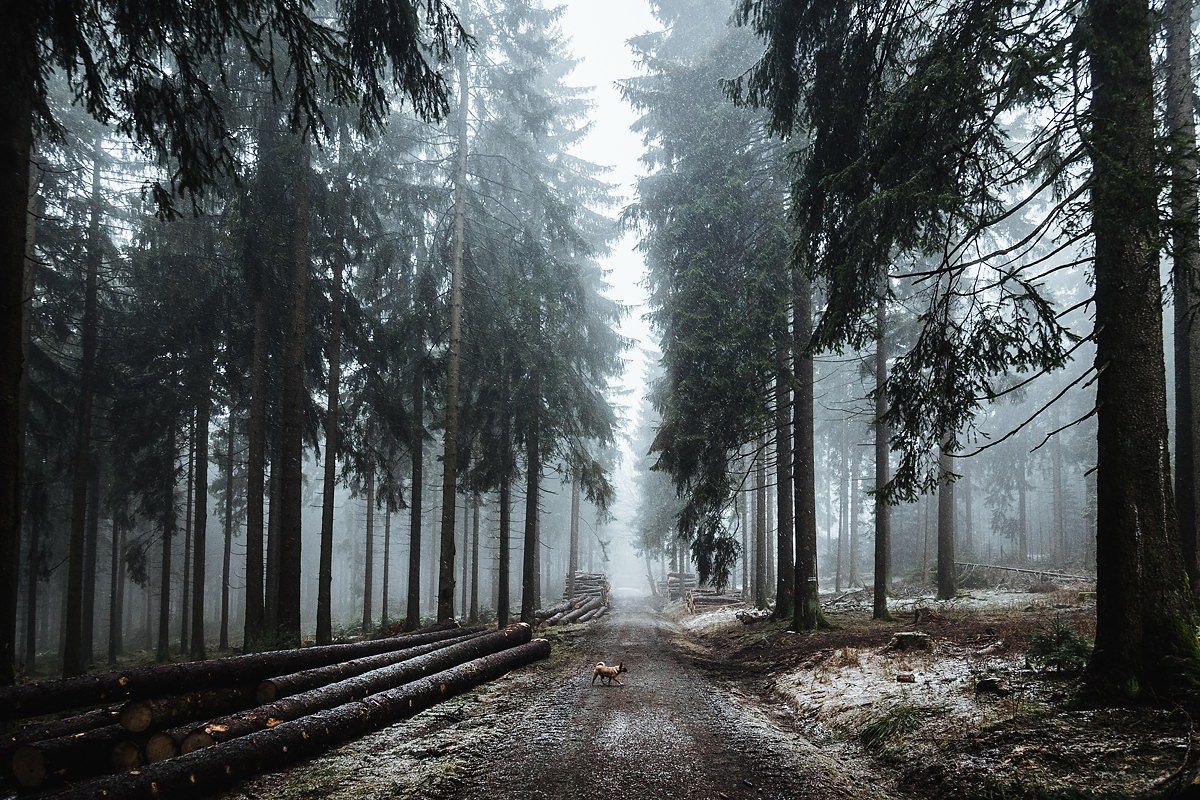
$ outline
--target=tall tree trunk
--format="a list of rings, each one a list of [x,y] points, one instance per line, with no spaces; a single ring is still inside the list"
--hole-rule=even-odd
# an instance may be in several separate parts
[[[773,616],[777,619],[786,619],[792,614],[795,588],[795,564],[793,556],[793,539],[796,534],[796,520],[793,516],[793,455],[792,450],[793,422],[789,383],[793,378],[790,360],[791,342],[785,319],[782,330],[777,332],[775,351],[775,444],[776,462],[775,469],[777,521],[777,559],[776,604]],[[797,429],[797,439],[803,434]]]
[[[1198,548],[1197,515],[1200,498],[1195,462],[1200,446],[1200,436],[1194,410],[1195,398],[1200,388],[1200,325],[1196,323],[1197,304],[1200,300],[1200,218],[1197,205],[1197,185],[1198,173],[1192,75],[1191,42],[1194,0],[1167,0],[1165,9],[1167,49],[1166,68],[1166,124],[1171,138],[1170,181],[1171,247],[1173,259],[1172,284],[1174,299],[1173,337],[1175,390],[1175,491],[1181,551],[1193,592],[1200,592],[1200,552]]]
[[[269,506],[268,510],[264,586],[264,631],[274,639],[278,624],[279,548],[280,541],[279,530],[283,514],[281,494],[283,469],[282,464],[281,433],[277,423],[272,431],[272,439],[268,483]]]
[[[1093,689],[1127,695],[1150,691],[1167,697],[1180,690],[1194,690],[1200,669],[1193,596],[1188,585],[1179,540],[1170,475],[1159,267],[1153,78],[1150,53],[1151,15],[1147,0],[1090,0],[1087,11],[1092,79],[1092,158],[1091,198],[1095,280],[1098,448],[1097,481],[1097,634],[1088,674]]]
[[[306,299],[310,272],[309,235],[310,198],[309,194],[310,148],[307,131],[291,135],[294,154],[293,193],[294,203],[290,263],[290,288],[285,294],[288,303],[281,384],[281,417],[280,510],[276,632],[281,643],[287,645],[299,645],[301,632],[301,579],[303,448],[305,390],[304,359],[306,332]]]
[[[101,258],[101,178],[102,138],[98,135],[93,142],[91,187],[84,283],[84,307],[81,325],[81,346],[78,389],[74,410],[75,428],[72,461],[72,498],[68,552],[68,565],[64,627],[63,676],[80,675],[87,666],[84,637],[84,595],[86,547],[86,510],[91,457],[92,420],[98,334],[98,275]],[[24,251],[13,266],[23,264]],[[27,208],[23,194],[19,209]],[[25,164],[25,180],[28,181],[28,168]]]
[[[540,451],[540,392],[538,379],[534,377],[531,381],[535,387],[534,392],[535,401],[530,410],[532,417],[526,439],[527,455],[526,495],[523,550],[521,621],[530,624],[534,623],[538,592],[537,553],[539,546],[539,509],[541,466]]]
[[[1029,525],[1028,521],[1027,482],[1027,457],[1022,448],[1017,465],[1018,518],[1017,534],[1018,558],[1021,563],[1027,562],[1029,557],[1029,546],[1028,535]]]
[[[385,505],[384,522],[384,547],[382,571],[381,624],[381,630],[386,632],[389,621],[389,605],[390,573],[391,569],[390,562],[391,520],[394,508],[390,496]]]
[[[163,496],[167,505],[163,508],[162,533],[162,547],[160,563],[160,580],[157,649],[156,658],[161,662],[169,660],[170,652],[170,615],[172,540],[176,532],[177,520],[175,503],[176,499],[176,460],[177,456],[176,433],[177,419],[171,418],[166,446],[168,471],[162,476],[163,486]]]
[[[339,446],[338,417],[339,413],[342,282],[343,274],[340,253],[333,258],[331,291],[330,334],[327,351],[328,371],[327,394],[327,411],[325,421],[324,481],[322,499],[316,631],[317,644],[328,644],[332,639],[331,607],[332,603],[332,574],[337,451]]]
[[[248,436],[246,503],[247,507],[246,540],[244,649],[254,649],[260,643],[264,634],[264,596],[263,573],[264,501],[266,489],[266,410],[267,312],[264,298],[260,296],[254,301],[249,414],[247,426]]]
[[[875,518],[873,619],[889,619],[887,600],[890,579],[891,553],[890,507],[880,491],[890,480],[889,447],[889,427],[885,418],[888,403],[885,390],[887,375],[887,329],[886,306],[889,290],[886,272],[881,277],[875,315],[876,332],[875,371],[875,418],[874,422],[875,456]]]
[[[973,525],[973,499],[970,464],[969,460],[959,459],[963,462],[957,495],[962,496],[963,514],[963,524],[956,546],[967,559],[975,557],[975,541]]]
[[[372,607],[374,580],[374,519],[375,497],[375,476],[373,467],[368,467],[366,490],[365,538],[364,591],[363,600],[362,623],[363,632],[369,631],[373,623],[373,611]]]
[[[794,491],[796,504],[795,545],[795,600],[791,629],[798,631],[808,631],[827,626],[820,608],[817,555],[814,425],[814,366],[810,343],[812,335],[812,286],[798,269],[793,276],[794,296],[793,344],[795,363],[795,395],[793,409],[793,423],[795,439]]]
[[[192,561],[191,554],[192,544],[195,479],[196,433],[196,413],[190,415],[188,438],[188,462],[185,485],[186,490],[183,559],[180,568],[181,598],[180,652],[187,653],[189,649],[191,630],[191,611],[192,607],[190,578]]]
[[[39,620],[38,610],[40,581],[42,568],[42,558],[40,548],[42,537],[42,522],[39,514],[31,514],[29,524],[29,533],[27,548],[26,600],[24,657],[24,671],[30,675],[36,670],[36,660]]]
[[[578,477],[573,475],[571,486],[571,502],[570,517],[567,578],[567,597],[574,597],[575,574],[578,569],[580,513],[580,486]]]
[[[101,463],[99,457],[94,457],[90,466],[88,486],[87,516],[85,532],[84,573],[81,653],[84,664],[89,666],[95,662],[95,627],[100,505],[101,503]]]
[[[0,209],[0,281],[0,374],[0,686],[14,682],[18,576],[22,498],[22,421],[20,412],[24,369],[22,337],[27,301],[23,288],[25,283],[27,224],[35,76],[37,72],[37,36],[33,22],[36,6],[19,4],[12,8],[0,30],[0,51],[6,54],[0,61],[0,105],[5,111],[0,117]]]
[[[840,592],[848,570],[847,544],[849,523],[848,516],[849,492],[850,477],[849,473],[850,465],[850,458],[847,449],[847,427],[844,421],[840,427],[840,450],[838,530],[836,557],[835,590]]]
[[[477,623],[479,616],[479,552],[480,509],[481,503],[479,495],[473,495],[472,509],[471,558],[472,567],[470,577],[470,601],[468,619],[468,623]]]
[[[1061,441],[1056,436],[1051,447],[1052,459],[1052,503],[1054,550],[1058,563],[1063,564],[1067,563],[1069,556],[1069,550],[1065,527],[1065,516],[1063,490],[1063,455]]]
[[[861,448],[857,443],[852,443],[851,447],[850,482],[849,490],[850,500],[850,511],[848,523],[849,547],[848,584],[851,588],[862,583],[862,578],[860,573],[861,563],[859,529],[860,512]]]
[[[750,580],[750,562],[751,556],[749,535],[750,527],[746,511],[747,501],[744,492],[739,490],[735,498],[735,510],[741,530],[741,592],[743,600],[749,600],[751,595]]]
[[[27,527],[28,536],[26,564],[27,578],[24,657],[26,674],[32,673],[35,667],[38,616],[37,599],[38,579],[40,571],[40,522],[35,517]],[[26,216],[22,296],[31,302],[36,292],[35,270],[37,222],[45,204],[38,197],[39,179],[31,178],[28,183],[28,212]],[[22,370],[19,382],[19,413],[18,434],[23,452],[28,436],[27,420],[30,405],[29,378],[28,370]],[[21,313],[21,358],[27,364],[32,338],[32,314]],[[14,638],[17,596],[15,586],[19,571],[13,574],[13,588],[1,590],[12,594]],[[13,667],[11,661],[0,665],[0,676]],[[14,556],[19,551],[20,543],[13,543]],[[0,631],[7,621],[6,617],[0,621]],[[15,661],[15,641],[12,656]],[[8,567],[0,567],[0,574]],[[4,599],[0,599],[0,607],[3,607]],[[9,682],[2,679],[0,685]]]
[[[939,469],[942,475],[938,495],[937,568],[938,598],[944,600],[953,599],[957,592],[955,569],[955,517],[954,484],[949,477],[953,469],[953,458],[944,444],[939,449]]]
[[[458,404],[460,365],[464,233],[466,208],[466,173],[470,92],[469,87],[469,71],[465,47],[458,54],[459,99],[456,166],[454,192],[454,209],[449,312],[449,336],[447,356],[445,426],[443,456],[442,505],[437,615],[438,622],[454,619],[455,559],[455,498],[457,483],[458,425]]]
[[[499,530],[498,563],[497,619],[500,628],[507,626],[510,617],[511,513],[511,486],[513,471],[513,453],[511,423],[511,412],[508,392],[509,386],[507,373],[504,373],[501,418],[501,458],[502,464],[499,489]]]
[[[200,393],[197,404],[195,420],[196,453],[194,495],[192,572],[190,654],[192,659],[204,659],[206,650],[204,610],[205,606],[207,502],[209,455],[209,427],[211,411],[211,377],[206,373],[199,387]],[[204,370],[210,369],[211,359],[204,364]]]
[[[766,475],[765,465],[766,455],[765,437],[760,435],[756,443],[756,454],[754,463],[755,479],[755,516],[754,593],[756,608],[764,609],[768,606],[767,587],[767,562]]]
[[[227,425],[225,464],[225,483],[224,526],[220,612],[219,649],[226,652],[230,645],[229,633],[230,623],[230,598],[231,564],[233,529],[234,475],[234,443],[233,410],[230,409]]]
[[[413,274],[410,299],[412,313],[416,321],[410,388],[412,399],[412,426],[409,437],[411,468],[411,492],[409,512],[409,550],[405,629],[413,630],[420,626],[420,589],[422,504],[424,473],[423,469],[424,427],[424,374],[423,369],[426,352],[424,338],[423,316],[419,307],[418,274]]]
[[[107,661],[110,666],[114,666],[123,651],[124,584],[125,582],[123,553],[125,532],[115,515],[112,521],[110,564],[110,582],[107,649]]]

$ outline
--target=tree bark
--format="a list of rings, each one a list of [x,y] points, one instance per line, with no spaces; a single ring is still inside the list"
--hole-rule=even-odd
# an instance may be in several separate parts
[[[790,385],[793,379],[791,359],[792,343],[785,320],[782,329],[777,332],[775,350],[775,451],[776,455],[775,476],[776,480],[777,558],[776,602],[773,618],[786,620],[792,614],[796,588],[796,566],[793,554],[793,539],[797,534],[797,523],[804,510],[793,508],[793,456],[792,447],[793,427]],[[797,460],[801,446],[799,440],[802,432],[798,427],[795,432],[797,440]],[[803,498],[798,494],[794,496],[798,504]]]
[[[112,522],[110,574],[110,584],[107,653],[107,661],[110,666],[115,665],[119,656],[123,653],[123,624],[125,581],[123,549],[124,551],[125,533],[124,528],[114,515]]]
[[[343,272],[340,254],[335,254],[332,265],[330,335],[327,351],[328,371],[325,431],[324,475],[322,499],[316,631],[317,644],[329,643],[332,639],[331,609],[332,605],[332,574],[337,456],[339,442],[340,360],[341,317]]]
[[[479,616],[479,561],[480,501],[479,494],[473,495],[471,547],[471,557],[472,567],[470,577],[470,602],[468,618],[469,623],[477,623]]]
[[[185,485],[186,490],[183,558],[180,567],[181,600],[180,617],[180,653],[187,653],[189,649],[191,629],[191,612],[192,608],[190,575],[192,567],[192,538],[194,526],[196,431],[196,415],[194,410],[189,416],[187,469]]]
[[[88,483],[87,517],[85,534],[82,633],[81,653],[84,664],[89,666],[95,662],[95,629],[100,507],[101,501],[101,461],[95,453],[90,465]]]
[[[176,530],[177,521],[175,504],[176,484],[176,459],[178,454],[176,444],[176,428],[178,421],[174,416],[169,422],[169,430],[166,448],[168,471],[162,476],[163,488],[162,494],[165,502],[162,535],[162,547],[160,563],[160,587],[158,623],[158,634],[156,655],[157,661],[168,661],[170,651],[170,612],[172,540]]]
[[[812,286],[798,270],[794,274],[794,293],[793,347],[795,354],[795,394],[793,410],[793,423],[795,438],[794,487],[796,506],[795,543],[795,598],[791,629],[798,631],[810,631],[827,624],[820,608],[817,555],[814,425],[814,366],[810,343],[812,335]]]
[[[530,406],[531,420],[526,442],[527,452],[526,497],[523,546],[521,621],[530,624],[534,622],[534,615],[538,606],[538,594],[537,551],[539,547],[539,512],[541,465],[540,452],[540,384],[535,376],[531,381],[534,387],[534,403]]]
[[[391,522],[393,511],[392,502],[390,496],[385,505],[384,518],[384,531],[383,535],[384,547],[382,571],[381,624],[381,630],[386,631],[389,621],[390,560]]]
[[[264,705],[280,699],[332,684],[353,677],[405,661],[465,640],[485,630],[483,626],[468,629],[453,628],[435,633],[437,638],[429,642],[405,648],[268,678],[258,683],[254,693],[258,705]]]
[[[754,465],[755,475],[755,517],[754,594],[756,608],[763,609],[768,605],[766,573],[767,550],[766,545],[766,473],[765,466],[766,450],[765,437],[760,435],[756,443],[756,452]],[[679,572],[682,580],[682,568]]]
[[[229,650],[230,594],[231,565],[233,530],[234,478],[234,443],[233,412],[230,408],[226,431],[225,476],[224,530],[223,545],[221,601],[220,612],[219,650],[225,651]]]
[[[72,492],[64,624],[63,676],[80,675],[87,665],[84,643],[84,588],[86,533],[86,510],[91,459],[92,416],[93,412],[98,331],[98,276],[101,258],[101,183],[102,137],[98,134],[92,144],[91,193],[88,221],[88,236],[84,280],[84,306],[81,324],[81,344],[78,391],[74,407],[74,444],[72,456]],[[21,258],[14,262],[14,267],[23,264],[24,253],[22,249]],[[27,188],[28,164],[22,166]],[[24,221],[22,217],[20,241],[24,240]],[[25,196],[17,208],[26,209]]]
[[[264,520],[266,424],[266,359],[267,315],[264,297],[259,296],[254,301],[250,397],[248,424],[247,504],[244,633],[244,648],[254,649],[262,639],[264,632],[263,546]]]
[[[365,542],[364,587],[362,622],[361,627],[364,632],[370,631],[373,622],[373,611],[372,607],[374,578],[374,519],[375,497],[375,477],[373,465],[368,468],[366,488]]]
[[[1091,689],[1120,696],[1151,692],[1170,697],[1180,690],[1193,691],[1200,669],[1193,595],[1188,586],[1179,540],[1169,465],[1159,263],[1153,79],[1150,50],[1151,14],[1147,0],[1091,0],[1087,8],[1092,79],[1092,159],[1091,199],[1095,281],[1098,448],[1097,477],[1097,623],[1095,645],[1087,673]]]
[[[254,733],[258,731],[382,692],[477,658],[483,657],[530,641],[532,629],[529,625],[518,624],[505,629],[460,641],[401,662],[297,694],[239,713],[213,719],[199,726],[185,738],[181,749],[184,754]]]
[[[40,716],[80,707],[166,695],[185,687],[191,690],[229,688],[300,670],[342,662],[354,658],[388,652],[445,639],[450,634],[443,628],[367,641],[255,653],[203,661],[158,664],[119,672],[43,681],[0,688],[0,719]]]
[[[578,568],[579,531],[580,521],[580,487],[578,477],[573,475],[571,486],[571,499],[567,579],[567,596],[572,597],[574,593],[575,574]]]
[[[76,786],[55,800],[80,800],[102,796],[111,800],[155,800],[161,797],[186,798],[206,796],[262,771],[267,767],[277,767],[300,760],[412,715],[503,674],[549,655],[550,643],[540,639],[453,667],[359,702],[351,702],[238,739],[165,761],[132,773],[111,776]]]
[[[887,329],[886,306],[889,290],[886,272],[881,276],[875,315],[876,332],[875,369],[875,415],[874,426],[875,462],[875,532],[874,555],[873,619],[890,619],[887,604],[891,564],[891,550],[890,507],[880,491],[890,480],[889,447],[889,426],[885,418],[888,404],[885,389],[887,374]]]
[[[307,130],[291,135],[294,157],[293,194],[295,203],[290,258],[290,288],[285,294],[288,301],[280,399],[281,417],[280,511],[276,633],[283,644],[299,644],[301,635],[301,578],[303,451],[305,389],[304,356],[306,333],[306,298],[310,272],[309,235],[310,200],[309,193],[310,149]]]
[[[503,379],[504,387],[503,407],[501,413],[501,449],[502,467],[499,480],[499,532],[497,576],[497,620],[500,627],[507,626],[510,617],[511,507],[512,455],[511,411],[508,401],[508,379],[506,373]]]
[[[945,600],[953,599],[957,593],[955,569],[955,517],[954,484],[950,478],[954,465],[952,456],[943,444],[939,449],[939,470],[942,475],[938,494],[937,567],[938,599]]]
[[[240,686],[227,688],[201,690],[155,698],[129,701],[120,708],[118,722],[125,730],[136,733],[163,729],[255,706],[255,691],[253,687]]]
[[[208,474],[209,458],[209,427],[211,411],[211,378],[207,371],[211,368],[211,358],[202,366],[206,373],[200,382],[195,420],[196,456],[194,494],[192,571],[190,657],[194,659],[204,659],[206,650],[204,609],[206,574],[206,547]]]
[[[449,313],[449,336],[447,356],[446,399],[443,445],[442,511],[441,518],[437,620],[446,621],[454,619],[455,561],[455,522],[459,425],[458,412],[460,364],[464,235],[466,207],[466,173],[468,138],[469,86],[469,70],[465,47],[458,54],[459,99],[456,168],[454,190],[454,206]]]
[[[1166,63],[1166,124],[1170,138],[1170,229],[1172,258],[1174,376],[1175,380],[1175,491],[1181,552],[1193,592],[1200,592],[1200,554],[1198,550],[1197,517],[1200,495],[1195,463],[1200,444],[1194,407],[1200,381],[1200,325],[1196,324],[1196,306],[1200,299],[1200,215],[1197,202],[1197,182],[1198,174],[1192,74],[1191,43],[1194,0],[1167,0],[1165,8],[1167,52]]]

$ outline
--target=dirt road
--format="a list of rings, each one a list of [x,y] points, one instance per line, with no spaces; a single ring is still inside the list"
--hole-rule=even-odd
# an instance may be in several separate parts
[[[880,797],[867,778],[795,734],[770,715],[694,665],[688,656],[689,643],[670,622],[643,605],[627,602],[627,607],[575,634],[548,661],[354,743],[306,765],[257,780],[230,798],[420,798],[621,800],[727,798],[853,798]],[[629,669],[621,686],[591,686],[592,665],[597,661],[624,662]]]

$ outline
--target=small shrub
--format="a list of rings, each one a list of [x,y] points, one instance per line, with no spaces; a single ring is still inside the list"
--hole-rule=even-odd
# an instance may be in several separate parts
[[[912,731],[917,727],[924,709],[912,704],[901,703],[892,706],[880,715],[865,725],[859,732],[859,740],[866,747],[870,749],[882,748],[896,738]]]
[[[1059,619],[1053,619],[1049,625],[1033,632],[1028,636],[1029,648],[1026,655],[1027,663],[1033,668],[1065,675],[1074,675],[1080,673],[1086,665],[1091,651],[1091,643],[1066,623]]]

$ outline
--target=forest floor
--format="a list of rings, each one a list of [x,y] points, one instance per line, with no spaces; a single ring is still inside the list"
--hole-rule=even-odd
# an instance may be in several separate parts
[[[1179,713],[1149,709],[1073,709],[1068,681],[1038,676],[1024,665],[1025,638],[1052,616],[1086,632],[1090,610],[1071,592],[1036,597],[985,598],[944,604],[920,601],[899,605],[897,622],[874,623],[856,603],[836,602],[829,616],[837,628],[805,636],[787,633],[782,622],[739,623],[731,610],[692,616],[670,607],[660,614],[642,600],[619,600],[614,613],[591,625],[548,629],[555,646],[551,658],[300,766],[251,780],[224,800],[424,798],[513,799],[887,798],[1130,797],[1159,785],[1192,755],[1188,719]],[[899,631],[922,631],[934,642],[931,652],[896,652],[887,646]],[[624,661],[623,686],[591,686],[592,665]],[[975,687],[984,676],[1001,680],[1006,694],[977,693]],[[911,684],[896,681],[899,674],[914,676]]]

